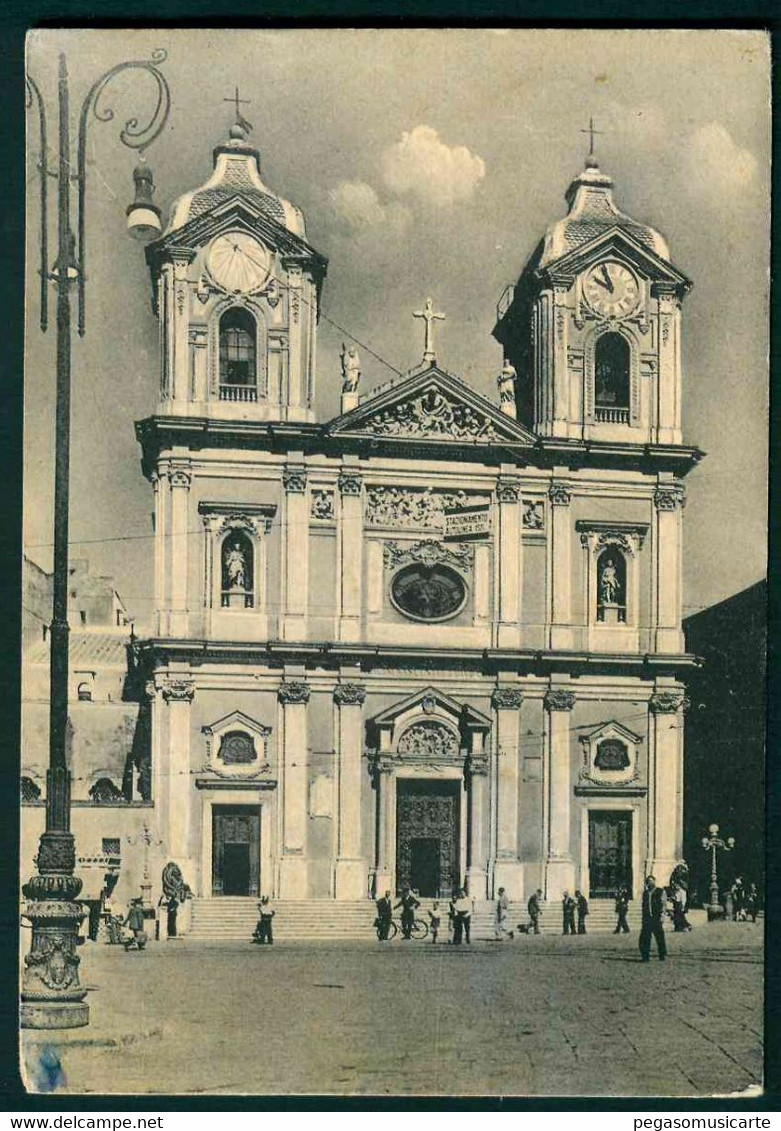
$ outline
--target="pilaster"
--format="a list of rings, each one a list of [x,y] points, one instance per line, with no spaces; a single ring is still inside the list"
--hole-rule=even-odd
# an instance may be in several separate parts
[[[550,510],[551,514],[549,548],[549,571],[551,579],[550,630],[550,649],[555,650],[572,650],[575,646],[571,607],[572,557],[572,521],[570,509],[572,494],[569,487],[559,482],[553,482],[549,489]]]
[[[186,872],[193,875],[195,862],[190,860],[190,816],[192,804],[190,785],[191,771],[190,740],[191,728],[190,709],[195,693],[195,683],[187,673],[166,675],[161,682],[162,697],[166,705],[167,757],[155,759],[155,773],[159,775],[158,781],[161,785],[164,776],[168,780],[162,791],[163,814],[160,827],[169,858]],[[153,734],[160,729],[155,727],[153,715]]]
[[[396,793],[395,786],[395,775],[391,766],[380,761],[375,770],[375,786],[377,793],[377,860],[375,874],[375,893],[378,897],[388,890],[393,891],[394,846],[391,841],[392,827],[392,811],[395,804]]]
[[[188,629],[188,584],[189,562],[188,558],[189,542],[188,528],[189,522],[189,495],[192,479],[191,467],[188,461],[172,461],[168,473],[170,488],[170,611],[168,619],[168,631],[170,636],[186,636]]]
[[[488,878],[486,845],[487,839],[488,809],[488,779],[489,767],[481,749],[478,756],[470,755],[465,768],[467,780],[467,863],[466,876],[468,893],[471,897],[481,900],[488,898]]]
[[[338,481],[340,497],[340,572],[341,584],[338,635],[341,642],[355,643],[361,639],[362,582],[363,566],[363,479],[358,469],[346,466],[341,471]]]
[[[285,492],[285,514],[283,530],[284,548],[283,552],[284,572],[282,587],[284,599],[281,636],[284,641],[305,641],[307,634],[309,520],[307,501],[307,474],[302,462],[289,462],[283,472],[283,484]]]
[[[683,488],[675,483],[660,483],[654,494],[654,559],[656,579],[655,590],[655,619],[654,650],[663,653],[680,653],[686,649],[682,629],[682,510],[685,503]]]
[[[279,687],[278,696],[281,707],[282,821],[282,852],[280,860],[278,892],[282,899],[305,899],[308,895],[308,874],[306,848],[307,838],[307,767],[308,755],[307,706],[310,696],[310,686],[301,680],[286,680]]]
[[[362,803],[363,706],[366,694],[365,686],[353,683],[341,683],[334,690],[336,722],[338,769],[337,844],[334,892],[337,900],[356,900],[366,897],[368,864],[362,852]]]
[[[520,689],[508,687],[495,689],[492,698],[492,703],[496,716],[496,778],[497,788],[496,811],[497,828],[496,833],[496,856],[493,869],[493,883],[495,893],[501,885],[505,888],[510,899],[521,899],[523,892],[523,867],[518,858],[518,823],[520,774],[519,759],[519,712],[523,698]]]
[[[648,844],[645,865],[646,875],[653,874],[661,885],[665,885],[682,852],[683,735],[685,698],[680,688],[659,688],[649,699],[649,779],[651,804],[648,816]]]
[[[545,696],[546,724],[547,736],[546,749],[548,765],[545,767],[548,797],[548,811],[547,834],[548,846],[545,876],[545,899],[557,899],[564,890],[572,891],[574,886],[574,865],[570,845],[571,830],[570,825],[571,791],[570,719],[576,696],[570,691],[552,688]]]
[[[520,644],[521,545],[520,516],[520,486],[517,480],[502,475],[497,484],[498,524],[499,611],[496,642],[497,647],[518,648]]]

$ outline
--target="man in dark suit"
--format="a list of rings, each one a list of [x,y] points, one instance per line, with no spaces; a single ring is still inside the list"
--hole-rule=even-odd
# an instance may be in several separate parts
[[[642,915],[641,930],[639,938],[639,946],[642,962],[650,962],[651,940],[652,936],[656,941],[659,960],[664,962],[667,952],[663,923],[666,906],[666,894],[664,889],[657,887],[654,875],[649,875],[646,879],[642,899]]]

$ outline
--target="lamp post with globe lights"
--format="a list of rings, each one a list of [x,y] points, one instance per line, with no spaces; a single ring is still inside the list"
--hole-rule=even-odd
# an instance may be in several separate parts
[[[708,907],[708,916],[710,920],[721,918],[724,913],[724,909],[720,903],[717,864],[717,855],[718,851],[730,852],[735,848],[735,837],[729,837],[725,839],[719,836],[719,825],[711,824],[708,829],[709,836],[701,838],[702,847],[711,854],[710,903]]]
[[[35,861],[38,872],[23,887],[32,933],[30,952],[25,956],[21,995],[20,1026],[27,1028],[57,1029],[83,1026],[89,1023],[89,1010],[79,978],[78,929],[84,914],[76,901],[83,885],[75,872],[75,841],[69,825],[71,780],[66,755],[69,655],[68,596],[68,559],[72,287],[77,287],[78,335],[85,334],[87,136],[90,119],[109,123],[115,117],[103,94],[118,74],[136,70],[153,78],[156,103],[148,122],[131,116],[119,133],[122,144],[139,153],[140,162],[134,172],[135,200],[127,210],[127,230],[143,240],[161,232],[160,211],[152,201],[153,183],[150,171],[143,161],[144,153],[165,126],[171,106],[170,88],[160,69],[167,52],[158,48],[149,60],[127,61],[110,68],[92,84],[80,108],[75,173],[71,150],[68,71],[64,53],[58,59],[58,161],[56,170],[49,170],[46,110],[40,87],[30,75],[26,77],[27,107],[37,109],[40,146],[39,176],[40,210],[40,328],[45,332],[48,326],[48,282],[54,282],[57,297],[54,522],[53,563],[53,614],[51,626],[49,762],[46,779],[46,820]],[[58,248],[53,268],[48,261],[48,184],[51,177],[57,184]],[[71,182],[77,186],[76,237],[71,218]]]

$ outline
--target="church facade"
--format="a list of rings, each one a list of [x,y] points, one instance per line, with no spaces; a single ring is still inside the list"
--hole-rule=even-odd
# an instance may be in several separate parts
[[[637,897],[647,872],[665,882],[682,850],[684,651],[681,601],[683,479],[701,455],[681,438],[681,305],[690,283],[674,265],[662,235],[617,210],[611,181],[591,159],[567,192],[568,214],[549,229],[517,282],[500,300],[494,332],[505,359],[494,404],[436,363],[433,304],[419,312],[427,332],[422,365],[366,395],[356,351],[344,349],[342,411],[334,420],[316,419],[318,306],[328,263],[307,241],[303,215],[263,184],[258,153],[238,125],[214,152],[214,171],[206,184],[176,201],[166,233],[147,250],[160,329],[160,387],[154,414],[136,424],[144,471],[154,492],[156,625],[143,650],[151,715],[153,797],[158,838],[199,899],[270,894],[281,900],[354,900],[409,884],[428,897],[465,885],[476,900],[491,898],[501,885],[517,901],[541,887],[549,900],[577,887],[598,900],[625,886]]]

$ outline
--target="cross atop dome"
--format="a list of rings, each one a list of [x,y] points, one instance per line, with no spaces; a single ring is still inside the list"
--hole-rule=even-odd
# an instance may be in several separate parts
[[[252,131],[253,126],[241,113],[240,106],[250,104],[252,100],[240,98],[238,85],[236,86],[234,96],[222,99],[223,102],[233,102],[235,109],[235,125],[240,128],[244,136]],[[233,136],[233,130],[230,135]]]
[[[581,129],[580,132],[585,134],[589,134],[589,148],[588,159],[594,159],[594,140],[595,136],[603,134],[604,131],[597,130],[594,125],[594,120],[592,116],[590,116],[588,129]],[[587,160],[587,165],[591,164],[591,162]]]

